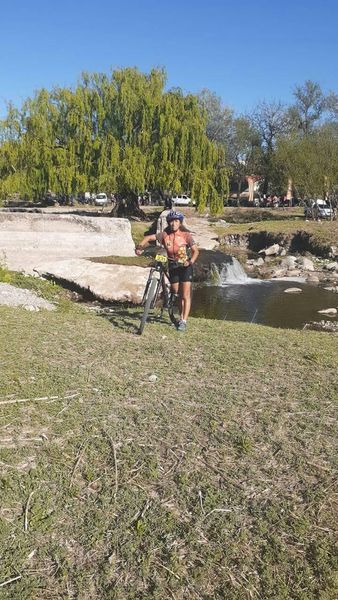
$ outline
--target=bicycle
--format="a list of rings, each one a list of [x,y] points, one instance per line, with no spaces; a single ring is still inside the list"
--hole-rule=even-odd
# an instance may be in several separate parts
[[[169,261],[177,266],[180,265],[179,261],[175,261],[161,254],[156,254],[155,259],[155,264],[151,267],[148,279],[145,288],[141,305],[145,307],[141,318],[141,322],[138,331],[139,335],[142,334],[149,315],[149,311],[154,308],[162,291],[162,300],[161,317],[162,319],[164,309],[166,308],[171,322],[175,325],[177,325],[178,320],[175,315],[175,311],[177,303],[178,294],[171,292],[169,279],[168,268]]]

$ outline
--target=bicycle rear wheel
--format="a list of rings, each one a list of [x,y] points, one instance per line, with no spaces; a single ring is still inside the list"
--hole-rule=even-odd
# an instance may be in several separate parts
[[[171,292],[169,297],[168,306],[167,305],[169,317],[171,322],[176,326],[179,321],[180,313],[179,315],[178,298],[178,294]]]
[[[139,328],[138,332],[140,336],[142,334],[147,320],[150,308],[155,296],[158,283],[158,280],[154,278],[154,279],[151,280],[148,290],[144,306],[144,309]]]

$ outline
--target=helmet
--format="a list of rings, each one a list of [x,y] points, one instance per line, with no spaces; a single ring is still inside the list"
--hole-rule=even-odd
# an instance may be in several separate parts
[[[167,214],[166,219],[168,224],[169,223],[174,220],[178,219],[182,224],[184,217],[184,216],[181,212],[172,210]]]

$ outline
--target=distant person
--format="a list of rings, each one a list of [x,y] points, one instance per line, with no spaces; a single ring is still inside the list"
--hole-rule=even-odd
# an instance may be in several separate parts
[[[173,206],[172,200],[170,196],[166,196],[165,201],[165,208],[169,210],[173,209],[172,208],[172,204]]]

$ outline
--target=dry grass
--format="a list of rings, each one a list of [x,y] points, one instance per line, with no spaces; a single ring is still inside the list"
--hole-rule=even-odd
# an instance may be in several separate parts
[[[65,299],[63,309],[53,313],[28,313],[19,309],[0,308],[2,323],[0,334],[1,364],[0,403],[16,399],[24,402],[2,404],[0,428],[2,501],[1,506],[1,582],[3,598],[43,600],[67,598],[90,599],[221,599],[238,600],[256,598],[309,600],[336,598],[338,590],[334,579],[335,462],[338,337],[321,333],[274,330],[256,325],[191,319],[187,334],[181,336],[165,322],[148,324],[142,337],[135,335],[140,311],[119,309],[108,320],[68,306]]]

